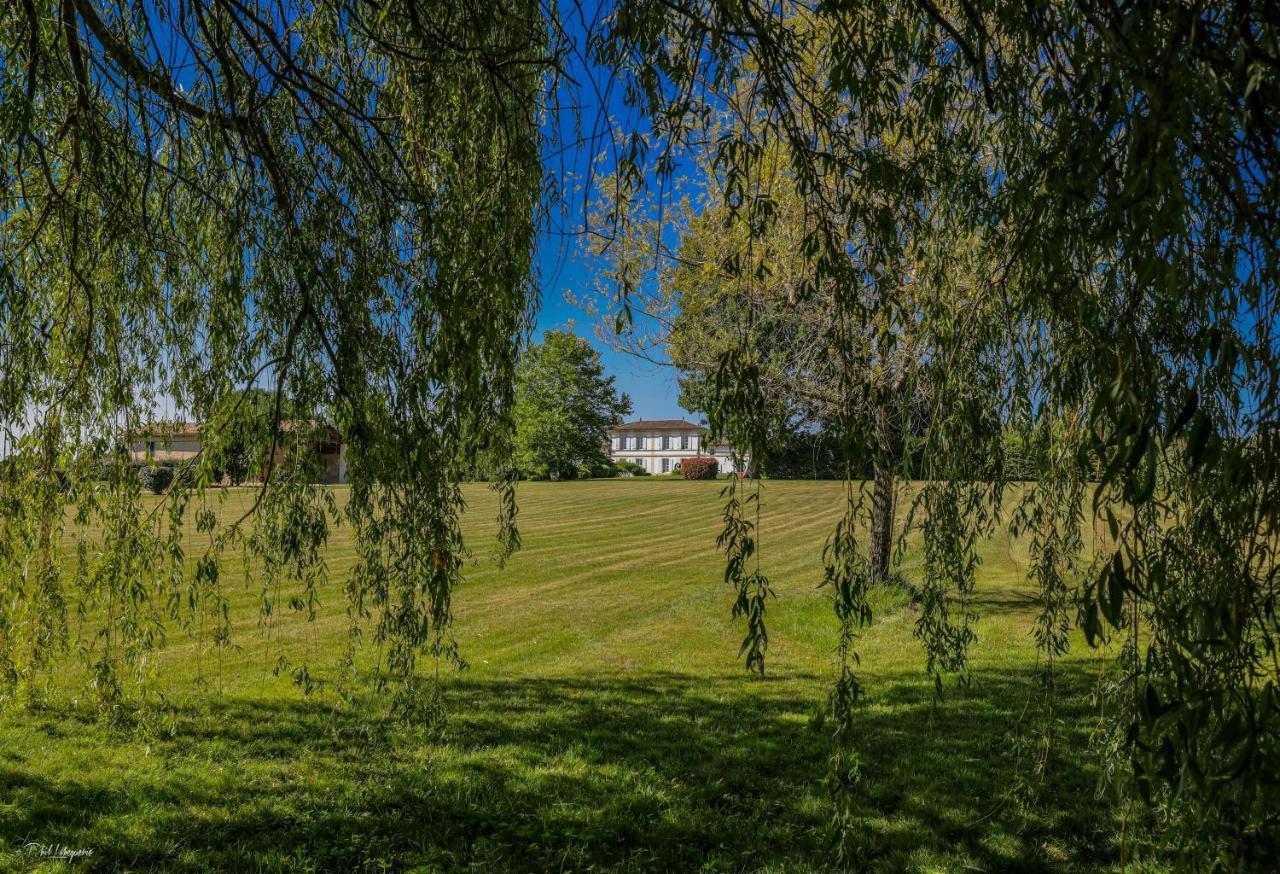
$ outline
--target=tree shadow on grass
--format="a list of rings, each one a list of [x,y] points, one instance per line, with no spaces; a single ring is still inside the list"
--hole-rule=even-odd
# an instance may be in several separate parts
[[[970,607],[975,608],[985,617],[1004,612],[1020,613],[1025,612],[1033,612],[1039,610],[1039,602],[1034,596],[1021,592],[997,589],[993,591],[982,591],[971,596],[968,603]]]
[[[448,726],[441,736],[422,728],[375,730],[378,723],[358,707],[335,711],[316,700],[221,698],[175,709],[169,738],[149,740],[48,712],[25,718],[29,748],[6,760],[0,772],[0,840],[17,863],[35,863],[15,850],[27,842],[94,849],[76,870],[759,870],[812,870],[830,867],[830,806],[822,781],[830,748],[829,732],[816,717],[821,681],[802,677],[746,682],[743,678],[645,674],[501,681],[454,680],[447,691]],[[1009,791],[1029,769],[1012,740],[1036,683],[1031,672],[977,671],[973,688],[950,693],[938,704],[922,678],[876,684],[858,719],[863,776],[854,826],[863,870],[1095,870],[1114,865],[1112,811],[1094,798],[1091,758],[1086,751],[1088,677],[1081,668],[1062,676],[1056,756],[1037,803],[1026,807]],[[0,739],[12,733],[13,723],[0,723]]]

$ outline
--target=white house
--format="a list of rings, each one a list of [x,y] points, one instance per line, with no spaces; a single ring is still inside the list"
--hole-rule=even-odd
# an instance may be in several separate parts
[[[194,422],[161,423],[133,434],[129,448],[131,459],[137,462],[186,462],[199,455],[203,447],[202,423]],[[315,431],[312,447],[320,463],[317,482],[327,484],[348,482],[346,445],[336,428],[328,424],[298,423],[286,420],[280,423],[281,429],[287,431],[302,428]],[[277,448],[277,461],[284,456],[283,450]]]
[[[670,473],[685,459],[696,457],[713,457],[717,459],[721,475],[737,471],[731,447],[705,445],[702,427],[684,420],[638,420],[616,426],[609,431],[609,455],[614,462],[629,461],[639,465],[652,474]]]

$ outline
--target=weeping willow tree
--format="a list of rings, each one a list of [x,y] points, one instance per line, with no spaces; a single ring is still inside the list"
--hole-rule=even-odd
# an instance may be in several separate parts
[[[532,255],[543,183],[541,122],[556,61],[548,23],[537,3],[273,2],[121,4],[82,0],[24,0],[0,10],[0,630],[0,698],[28,697],[50,661],[69,651],[84,655],[103,701],[114,706],[149,673],[149,655],[172,627],[201,628],[219,646],[231,640],[220,568],[232,548],[256,560],[264,616],[290,606],[310,614],[327,576],[320,548],[341,517],[354,527],[359,560],[345,587],[353,644],[369,628],[379,647],[378,676],[410,704],[420,658],[460,659],[449,632],[450,598],[465,548],[459,529],[459,466],[506,452],[515,358],[534,306]],[[144,502],[129,460],[129,441],[160,426],[167,410],[204,421],[203,446],[158,504]],[[235,442],[267,460],[253,507],[228,521],[210,490]],[[329,425],[347,440],[352,492],[344,509],[315,485],[307,446]],[[502,483],[501,548],[517,544],[511,487]],[[185,555],[182,536],[188,513],[208,539],[197,555]],[[282,602],[284,584],[302,593]]]
[[[640,2],[620,4],[595,49],[600,62],[628,72],[629,98],[654,120],[649,137],[633,141],[618,177],[639,191],[649,165],[665,180],[687,152],[707,154],[721,181],[723,207],[763,246],[781,211],[757,169],[777,147],[787,150],[790,186],[806,205],[808,274],[796,287],[799,304],[832,312],[847,362],[864,366],[913,324],[933,405],[919,447],[926,481],[912,508],[924,542],[918,630],[934,676],[966,675],[978,540],[1004,523],[1028,537],[1041,609],[1035,630],[1052,695],[1052,666],[1077,627],[1092,646],[1114,640],[1119,654],[1101,724],[1119,763],[1115,789],[1156,813],[1188,864],[1266,870],[1280,853],[1280,685],[1276,526],[1279,489],[1277,311],[1280,274],[1280,44],[1275,13],[1248,3],[936,3]],[[840,678],[831,699],[838,740],[830,779],[840,800],[856,792],[857,636],[872,617],[867,597],[869,555],[855,487],[827,546],[825,574],[840,622]],[[714,434],[767,459],[770,411],[756,355],[746,345],[721,354],[709,404]],[[761,567],[751,500],[729,494],[724,539],[739,612],[748,615],[747,663],[763,667],[768,583]],[[1040,449],[1041,475],[1010,516],[1002,515],[1000,428],[1017,428]],[[857,417],[843,417],[840,431],[851,464],[878,451]],[[761,280],[750,257],[724,262],[747,283]],[[1103,535],[1086,551],[1080,525],[1093,523]]]
[[[1041,608],[1036,635],[1047,665],[1066,650],[1071,628],[1120,645],[1115,684],[1102,721],[1122,767],[1117,790],[1161,813],[1190,862],[1267,869],[1280,852],[1280,693],[1277,689],[1277,284],[1279,273],[1280,58],[1274,9],[1248,3],[1017,3],[1006,0],[821,3],[635,0],[610,7],[589,46],[594,63],[625,78],[625,96],[651,123],[621,156],[619,176],[635,187],[670,175],[682,150],[709,150],[728,209],[756,239],[768,236],[779,212],[758,171],[766,154],[786,154],[788,182],[807,214],[796,297],[831,313],[846,374],[865,373],[912,329],[932,407],[918,449],[928,481],[914,502],[925,553],[918,630],[934,677],[966,674],[978,540],[1005,521],[1028,535]],[[514,357],[531,315],[533,246],[545,174],[539,114],[560,54],[554,11],[538,4],[225,0],[190,5],[18,0],[0,8],[0,695],[29,697],[47,665],[70,650],[86,659],[104,703],[116,704],[150,668],[149,656],[176,622],[229,641],[220,557],[234,547],[257,559],[264,615],[278,609],[286,582],[306,614],[327,580],[321,545],[341,512],[353,526],[360,560],[345,585],[353,644],[371,626],[382,675],[411,707],[421,658],[461,659],[449,633],[450,598],[462,561],[457,474],[480,454],[507,455]],[[841,624],[831,777],[843,826],[857,782],[858,633],[871,619],[861,499],[851,484],[847,512],[830,537],[824,571]],[[727,572],[748,625],[747,662],[764,667],[769,584],[757,545],[756,493],[733,486],[726,509]],[[166,408],[206,421],[205,446],[159,504],[144,502],[126,448]],[[770,413],[749,346],[721,355],[709,402],[713,431],[766,459]],[[218,516],[208,489],[233,441],[270,459],[255,504],[239,519]],[[1017,426],[1042,448],[1043,474],[1010,519],[1002,518],[999,426]],[[307,443],[331,424],[349,441],[352,496],[341,511],[310,483]],[[881,451],[849,414],[838,418],[851,471]],[[188,556],[180,533],[189,512],[209,546]],[[503,485],[503,548],[517,543],[511,490]],[[1091,553],[1078,536],[1082,520],[1106,532]],[[864,401],[872,386],[849,377],[841,393]],[[730,93],[742,124],[719,124]]]

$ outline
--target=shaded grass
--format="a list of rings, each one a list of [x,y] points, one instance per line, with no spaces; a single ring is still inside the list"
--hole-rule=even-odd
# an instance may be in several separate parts
[[[781,596],[770,608],[769,677],[747,677],[735,659],[741,629],[730,623],[715,541],[721,503],[714,483],[632,481],[522,485],[521,518],[526,547],[502,572],[480,556],[457,594],[457,632],[470,671],[445,675],[446,724],[403,726],[387,721],[384,700],[362,691],[354,705],[340,706],[328,687],[308,699],[268,669],[278,651],[313,661],[321,678],[341,647],[346,624],[336,587],[352,559],[347,529],[336,531],[328,555],[334,580],[315,624],[280,622],[267,645],[251,587],[230,586],[241,649],[216,653],[175,633],[161,659],[165,708],[138,726],[110,726],[95,718],[70,671],[44,707],[0,714],[0,868],[57,870],[26,843],[93,849],[73,867],[82,870],[368,871],[387,870],[823,870],[831,863],[829,802],[822,781],[830,745],[822,707],[832,677],[835,625],[825,593],[816,588],[822,543],[839,509],[838,483],[767,483],[764,506],[764,564]],[[915,617],[901,592],[876,592],[877,621],[861,644],[868,697],[858,719],[862,777],[855,823],[862,868],[878,871],[1095,871],[1116,867],[1116,813],[1094,794],[1097,773],[1087,747],[1090,690],[1101,665],[1081,648],[1062,664],[1053,756],[1043,782],[1031,778],[1027,743],[1038,685],[1021,546],[999,539],[984,545],[973,683],[935,701],[912,630]],[[478,540],[489,530],[493,501],[477,486],[467,524]]]

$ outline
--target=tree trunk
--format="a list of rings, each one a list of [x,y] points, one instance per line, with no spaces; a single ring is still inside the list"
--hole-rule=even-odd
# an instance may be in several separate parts
[[[905,381],[903,373],[897,372],[877,412],[876,432],[878,447],[873,466],[873,492],[871,522],[871,537],[869,549],[869,569],[873,583],[882,583],[888,580],[894,539],[896,500],[896,476],[902,461],[905,406],[903,395]]]
[[[896,475],[895,465],[888,461],[874,465],[874,486],[871,517],[871,534],[869,554],[869,568],[872,582],[886,582],[888,577],[894,530],[896,503],[895,497]]]

